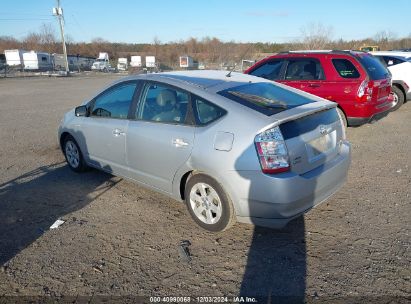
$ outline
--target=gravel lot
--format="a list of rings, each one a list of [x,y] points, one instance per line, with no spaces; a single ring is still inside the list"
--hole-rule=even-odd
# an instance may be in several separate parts
[[[69,170],[59,149],[56,137],[57,126],[64,112],[79,104],[97,90],[119,77],[111,75],[89,77],[55,78],[19,78],[0,79],[0,263],[0,296],[38,295],[95,296],[99,295],[120,296],[130,295],[161,296],[295,296],[297,301],[303,299],[357,299],[361,297],[411,297],[410,247],[411,137],[411,102],[406,103],[400,110],[373,124],[348,129],[348,137],[353,146],[353,159],[347,183],[335,196],[279,231],[238,224],[224,233],[210,234],[193,224],[184,205],[122,179],[95,170],[79,175]],[[178,246],[181,240],[190,240],[192,261],[188,264],[179,259]],[[57,229],[49,230],[50,225],[58,218],[65,219],[65,223]]]

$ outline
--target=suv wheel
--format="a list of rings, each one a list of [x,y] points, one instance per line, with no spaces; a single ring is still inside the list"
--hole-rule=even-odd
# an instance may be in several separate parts
[[[208,231],[217,232],[225,230],[232,226],[235,222],[235,218],[234,209],[232,203],[220,184],[210,177],[204,174],[194,174],[188,181],[185,188],[185,200],[189,213],[197,224]]]
[[[392,90],[394,97],[394,105],[391,111],[395,111],[401,107],[404,102],[404,95],[401,89],[396,86],[392,86]]]

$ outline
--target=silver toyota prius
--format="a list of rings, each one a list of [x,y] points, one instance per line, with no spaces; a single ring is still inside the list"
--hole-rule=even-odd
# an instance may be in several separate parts
[[[186,203],[189,212],[196,223],[209,231],[223,231],[237,221],[275,228],[280,228],[334,194],[345,182],[351,158],[350,145],[345,136],[345,130],[335,104],[310,94],[264,79],[239,73],[222,71],[186,71],[129,76],[117,81],[96,94],[93,98],[65,114],[58,131],[58,138],[69,167],[76,172],[81,172],[91,167],[124,177]]]

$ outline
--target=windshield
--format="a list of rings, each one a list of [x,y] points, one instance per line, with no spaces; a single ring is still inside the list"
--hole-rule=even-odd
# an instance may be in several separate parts
[[[372,80],[376,80],[383,79],[387,78],[389,75],[388,71],[382,63],[376,57],[369,55],[359,55],[357,58],[365,68],[369,76]]]
[[[251,83],[231,88],[218,92],[218,94],[244,105],[268,116],[295,107],[313,102],[315,102],[315,100],[308,98],[284,88],[278,86],[272,83],[264,82],[259,83]]]

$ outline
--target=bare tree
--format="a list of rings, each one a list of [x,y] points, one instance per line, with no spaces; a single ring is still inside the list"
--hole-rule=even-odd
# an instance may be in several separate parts
[[[378,43],[386,43],[392,41],[396,39],[396,35],[395,33],[390,31],[389,31],[386,30],[378,32],[374,37],[374,40]]]
[[[2,53],[7,49],[12,49],[19,48],[21,44],[22,43],[15,38],[10,36],[0,36],[0,52]]]
[[[397,40],[397,35],[393,32],[386,30],[385,30],[378,32],[374,37],[374,41],[377,43],[380,48],[385,49],[390,49],[394,48],[395,44],[394,41]]]
[[[45,44],[52,44],[56,43],[57,39],[56,38],[56,33],[54,28],[51,23],[43,23],[40,28],[40,33],[39,31],[40,39],[40,43]]]
[[[29,33],[23,40],[23,48],[29,50],[39,50],[40,44],[41,39],[40,34],[32,32],[33,33]]]
[[[332,31],[333,33],[332,27],[328,26],[324,26],[323,24],[319,23],[311,23],[301,28],[301,35],[302,37],[301,42],[304,49],[308,49],[312,50],[319,49],[323,49],[327,47],[331,41]]]
[[[159,50],[161,43],[161,42],[157,36],[156,35],[153,39],[153,43],[152,44],[153,46],[154,56],[157,57],[159,56]]]

